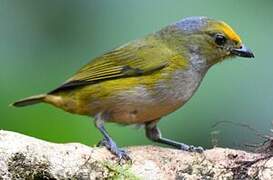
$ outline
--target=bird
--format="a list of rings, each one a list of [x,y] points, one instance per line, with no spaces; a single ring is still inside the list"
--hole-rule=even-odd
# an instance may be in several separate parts
[[[111,50],[93,59],[88,63],[77,71],[73,76],[56,88],[44,94],[32,96],[15,102],[12,105],[16,107],[21,107],[39,103],[47,103],[70,113],[89,116],[94,122],[95,127],[101,132],[103,138],[97,145],[104,146],[119,159],[130,159],[127,151],[119,147],[107,131],[105,127],[105,123],[112,122],[125,125],[135,124],[144,126],[146,137],[151,141],[167,145],[180,150],[202,153],[204,149],[200,146],[188,145],[184,143],[171,140],[163,137],[157,125],[160,120],[163,117],[173,112],[187,103],[199,87],[205,75],[212,66],[227,59],[237,56],[248,58],[254,58],[253,52],[244,45],[238,34],[227,24],[223,21],[201,16],[196,16],[192,17],[187,17],[164,27],[158,31],[149,34],[139,39],[131,41],[125,44]]]

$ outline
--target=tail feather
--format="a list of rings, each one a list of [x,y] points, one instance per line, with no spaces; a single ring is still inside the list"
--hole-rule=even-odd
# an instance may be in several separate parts
[[[26,98],[15,102],[11,104],[11,106],[20,107],[31,105],[36,104],[42,102],[43,102],[43,101],[46,96],[45,94],[40,94],[42,95],[37,95]]]

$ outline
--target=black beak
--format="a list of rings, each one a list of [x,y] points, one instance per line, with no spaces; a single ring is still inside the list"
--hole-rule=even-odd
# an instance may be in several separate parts
[[[254,55],[252,51],[243,45],[242,44],[241,48],[235,49],[237,48],[232,49],[231,52],[232,54],[242,57],[250,58],[254,58]]]

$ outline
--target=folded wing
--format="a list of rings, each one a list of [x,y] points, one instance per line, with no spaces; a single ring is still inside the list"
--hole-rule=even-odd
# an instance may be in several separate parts
[[[49,93],[53,93],[81,86],[86,85],[97,83],[103,81],[118,78],[124,78],[129,77],[146,75],[152,73],[161,69],[167,66],[169,62],[168,59],[176,55],[167,47],[159,43],[154,40],[144,40],[140,41],[136,41],[123,46],[107,53],[95,59],[83,67],[62,85]]]

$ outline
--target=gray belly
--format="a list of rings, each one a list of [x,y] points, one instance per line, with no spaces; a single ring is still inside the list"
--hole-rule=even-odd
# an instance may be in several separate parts
[[[159,81],[153,89],[148,88],[144,85],[142,85],[135,87],[129,91],[122,92],[118,94],[111,100],[113,105],[107,108],[107,113],[108,117],[112,121],[126,124],[143,123],[158,119],[174,111],[186,103],[192,96],[198,87],[203,77],[199,73],[192,71],[180,72],[182,71],[177,71],[172,74],[171,78],[164,80]]]

